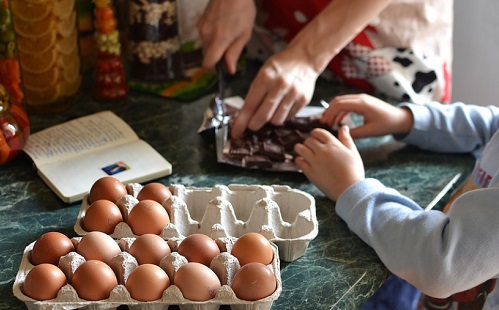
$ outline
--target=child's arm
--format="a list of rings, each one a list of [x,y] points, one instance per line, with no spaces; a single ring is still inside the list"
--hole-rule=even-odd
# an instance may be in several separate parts
[[[336,212],[360,238],[373,248],[390,271],[414,285],[424,293],[432,297],[443,298],[455,293],[468,289],[499,275],[499,266],[496,261],[499,256],[499,226],[497,220],[499,213],[497,206],[499,199],[499,188],[490,188],[467,193],[456,200],[448,215],[438,211],[424,211],[415,202],[392,189],[383,186],[379,181],[372,179],[365,179],[351,186],[336,202]]]
[[[363,116],[363,125],[351,129],[351,136],[354,138],[361,138],[391,134],[405,135],[409,133],[412,127],[414,121],[411,113],[408,109],[396,107],[370,95],[364,94],[356,94],[352,95],[344,95],[336,97],[331,101],[329,107],[322,115],[321,121],[331,127],[338,126],[349,113],[355,113]]]
[[[409,135],[403,138],[401,141],[417,146],[422,149],[440,152],[459,152],[463,153],[480,151],[499,128],[499,107],[493,106],[488,107],[456,103],[449,105],[444,105],[435,102],[423,105],[405,104],[402,105],[411,110],[415,120],[413,127]]]
[[[392,134],[402,141],[424,149],[441,152],[473,152],[482,148],[499,128],[499,107],[493,106],[487,107],[457,103],[446,105],[435,102],[422,105],[403,103],[398,106],[394,106],[372,96],[364,94],[338,96],[331,101],[329,107],[324,113],[321,120],[332,127],[338,125],[347,114],[356,113],[363,116],[364,122],[361,126],[351,129],[352,138],[360,138]]]

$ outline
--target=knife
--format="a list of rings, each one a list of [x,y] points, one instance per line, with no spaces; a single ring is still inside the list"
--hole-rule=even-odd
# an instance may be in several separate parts
[[[226,81],[226,69],[222,58],[216,65],[217,76],[218,80],[218,94],[215,98],[216,109],[215,113],[218,120],[225,126],[227,119],[227,114],[225,101]]]

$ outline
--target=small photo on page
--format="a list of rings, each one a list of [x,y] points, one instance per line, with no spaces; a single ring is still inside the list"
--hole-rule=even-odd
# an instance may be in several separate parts
[[[114,175],[123,171],[129,170],[131,168],[127,165],[122,161],[119,161],[115,163],[107,166],[101,169],[109,175]]]

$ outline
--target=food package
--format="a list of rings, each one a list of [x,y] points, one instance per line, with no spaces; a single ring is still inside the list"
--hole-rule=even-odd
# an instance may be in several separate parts
[[[75,288],[70,284],[64,285],[59,291],[55,299],[40,301],[35,300],[24,294],[22,287],[27,275],[35,267],[29,260],[35,242],[28,245],[24,251],[22,261],[13,286],[13,293],[19,300],[23,301],[29,310],[64,309],[76,309],[85,307],[89,309],[115,309],[122,305],[126,305],[132,310],[153,310],[166,309],[171,305],[178,305],[181,310],[210,310],[219,309],[221,305],[228,305],[234,310],[267,310],[279,296],[282,290],[279,266],[279,258],[276,245],[272,244],[274,255],[273,261],[267,266],[275,276],[276,282],[276,289],[270,296],[254,301],[248,301],[237,298],[231,286],[234,275],[241,267],[234,261],[234,257],[228,252],[223,252],[214,258],[210,266],[220,280],[222,286],[216,293],[215,297],[207,301],[192,301],[185,298],[177,285],[170,285],[163,293],[161,299],[144,302],[132,298],[124,283],[130,274],[137,266],[136,260],[127,251],[136,238],[124,238],[115,240],[124,251],[115,256],[109,264],[118,276],[118,284],[111,292],[109,298],[96,301],[88,301],[79,297]],[[74,272],[86,260],[74,251],[59,259],[59,267],[70,280]],[[164,269],[171,270],[166,273],[176,272],[186,261],[175,251],[167,257],[163,258],[159,266]],[[229,245],[237,241],[233,238],[221,238],[215,240],[230,249]],[[81,237],[71,238],[76,244],[80,241]]]
[[[223,119],[227,126],[222,126],[212,103],[207,107],[202,124],[198,130],[199,134],[209,142],[215,142],[218,162],[250,169],[256,169],[274,171],[280,171],[301,172],[294,162],[295,155],[294,148],[295,144],[304,142],[314,128],[321,128],[327,130],[336,136],[338,128],[330,128],[319,121],[325,108],[316,106],[305,106],[293,117],[280,126],[276,126],[269,124],[264,125],[261,129],[255,132],[247,130],[244,136],[239,139],[235,139],[230,136],[230,127],[232,120],[244,104],[244,100],[238,96],[225,99],[227,114]],[[349,115],[344,118],[342,123],[351,127],[355,125]]]
[[[278,246],[281,260],[291,262],[304,255],[310,241],[318,235],[318,222],[316,216],[315,199],[308,193],[282,185],[217,185],[213,187],[187,187],[174,183],[170,187],[173,196],[162,204],[171,216],[171,223],[164,227],[161,235],[164,239],[181,238],[196,233],[201,233],[215,238],[234,237],[239,237],[248,232],[257,232],[263,235]],[[136,197],[142,188],[142,184],[134,183],[127,184],[130,194],[116,202],[124,215],[128,214],[138,201]],[[129,237],[138,237],[132,231],[129,225],[125,221],[118,224],[111,235],[114,239]],[[77,234],[82,235],[87,233],[82,224],[89,205],[85,196],[74,227]]]

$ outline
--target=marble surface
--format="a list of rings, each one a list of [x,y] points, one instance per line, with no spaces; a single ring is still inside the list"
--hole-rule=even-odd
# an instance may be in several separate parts
[[[319,234],[310,244],[304,256],[290,263],[281,263],[283,290],[278,300],[274,302],[272,309],[357,309],[384,281],[387,271],[374,252],[349,230],[345,223],[335,214],[333,202],[329,200],[301,174],[250,170],[216,163],[215,148],[200,137],[197,131],[210,97],[205,97],[193,102],[178,102],[134,92],[126,101],[114,103],[100,103],[92,100],[88,88],[71,110],[59,115],[31,115],[33,132],[67,120],[106,109],[112,110],[130,124],[140,137],[148,142],[164,156],[173,166],[173,174],[158,181],[168,185],[174,183],[190,186],[212,186],[218,184],[284,184],[307,192],[315,196],[319,226]],[[76,203],[68,205],[58,199],[38,176],[29,158],[23,152],[13,161],[0,169],[0,309],[26,309],[25,305],[13,296],[12,287],[24,248],[46,231],[60,231],[71,237],[76,235],[73,229],[80,205]],[[425,152],[393,142],[389,137],[357,141],[366,165],[366,176],[377,178],[412,198],[423,206],[427,205],[457,173],[468,173],[474,162],[470,155],[445,155]],[[320,99],[328,100],[335,95],[353,91],[339,85],[320,80],[312,103],[318,103]],[[255,70],[250,67],[229,81],[230,94],[244,96]]]

